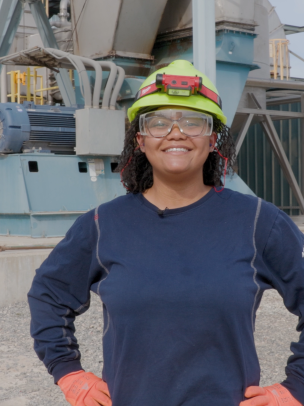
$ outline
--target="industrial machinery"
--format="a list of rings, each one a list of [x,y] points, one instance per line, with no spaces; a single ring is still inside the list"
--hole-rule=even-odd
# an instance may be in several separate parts
[[[206,0],[73,0],[70,6],[71,22],[68,18],[69,0],[61,0],[59,16],[47,16],[41,0],[14,0],[7,2],[0,0],[0,51],[1,63],[10,66],[20,66],[22,70],[30,66],[43,66],[52,73],[51,87],[57,83],[59,87],[53,100],[62,104],[38,106],[29,101],[22,103],[0,103],[0,234],[29,235],[33,237],[63,235],[80,214],[108,200],[125,193],[118,174],[114,172],[123,143],[126,110],[131,105],[142,82],[151,72],[177,59],[185,59],[193,62],[215,81],[223,102],[223,109],[230,125],[244,133],[244,117],[235,119],[237,108],[251,102],[247,93],[252,92],[262,107],[266,105],[265,91],[257,89],[243,93],[248,77],[270,76],[268,17],[264,12],[269,0],[216,0],[214,10]],[[41,39],[37,40],[38,33],[28,38],[28,45],[8,52],[26,6],[33,15]],[[225,183],[230,188],[252,194],[248,187],[237,175]],[[74,80],[70,80],[69,69],[74,71]]]
[[[0,152],[4,154],[21,153],[19,152],[27,153],[31,151],[37,150],[44,153],[69,154],[73,154],[76,144],[75,107],[49,106],[46,105],[38,106],[31,102],[24,102],[23,104],[13,103],[0,103]]]

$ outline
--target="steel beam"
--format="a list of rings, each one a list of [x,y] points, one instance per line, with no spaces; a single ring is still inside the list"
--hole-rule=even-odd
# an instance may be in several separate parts
[[[246,120],[245,120],[235,143],[236,153],[237,156],[247,133],[252,121],[254,114],[250,113],[252,114],[249,114]]]
[[[303,169],[304,163],[304,120],[302,117],[301,124],[301,165],[301,184],[302,194],[304,191],[304,167]],[[304,94],[302,95],[301,96],[301,110],[304,115]]]
[[[267,110],[263,110],[260,104],[257,99],[253,93],[249,93],[250,96],[258,109],[255,110],[257,115],[262,115],[264,120],[260,124],[264,132],[268,139],[272,149],[279,162],[280,166],[289,185],[292,190],[297,201],[299,205],[301,213],[304,214],[304,199],[290,164],[284,150],[270,115],[271,115],[273,111]],[[303,121],[304,117],[302,108],[301,116]]]
[[[257,79],[249,78],[246,83],[246,86],[252,87],[256,87],[270,89],[281,89],[294,90],[301,91],[299,90],[304,90],[304,83],[300,81],[281,80],[269,79]]]
[[[23,8],[21,2],[18,0],[13,0],[11,1],[2,1],[0,9],[0,57],[7,55],[10,49],[21,19],[23,12]],[[2,66],[0,63],[0,73]]]
[[[297,33],[304,32],[304,27],[298,26],[289,25],[285,24],[283,27],[286,35],[297,34]]]
[[[8,100],[7,95],[8,94],[7,89],[7,66],[5,65],[4,64],[0,75],[0,79],[1,89],[0,88],[1,94],[1,103],[7,103]]]
[[[284,150],[276,130],[269,114],[264,116],[266,126],[264,126],[265,132],[272,145],[276,146],[275,147],[274,152],[278,159],[283,172],[290,186],[299,205],[301,213],[304,214],[304,200],[303,196],[293,172]]]
[[[293,119],[304,118],[304,114],[301,112],[295,112],[283,111],[275,110],[257,109],[244,108],[237,110],[236,114],[245,115],[251,114],[258,115],[269,115],[278,120],[287,119]]]
[[[43,5],[40,0],[27,0],[29,4],[31,12],[34,18],[40,35],[45,48],[52,48],[59,49],[52,29],[47,16]],[[58,84],[59,88],[65,104],[68,107],[76,104],[76,99],[75,92],[72,85],[67,69],[59,69],[59,73],[55,73],[56,80]]]

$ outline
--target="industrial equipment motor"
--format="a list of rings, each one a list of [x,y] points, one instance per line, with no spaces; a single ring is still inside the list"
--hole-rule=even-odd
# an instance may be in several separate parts
[[[74,149],[76,144],[75,112],[78,107],[69,107],[42,105],[36,105],[32,102],[24,102],[23,104],[13,103],[0,103],[0,153],[7,154],[25,152],[33,149],[57,154],[75,154]]]

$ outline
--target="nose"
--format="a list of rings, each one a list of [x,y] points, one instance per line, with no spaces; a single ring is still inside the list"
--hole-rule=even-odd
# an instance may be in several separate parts
[[[187,139],[187,136],[183,133],[181,132],[177,123],[174,123],[170,133],[167,136],[167,138],[168,140],[173,139]]]

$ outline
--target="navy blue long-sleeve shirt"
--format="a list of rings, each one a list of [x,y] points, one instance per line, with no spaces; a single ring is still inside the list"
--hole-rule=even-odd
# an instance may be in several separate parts
[[[99,295],[103,303],[104,317],[103,348],[104,356],[103,379],[107,382],[114,406],[195,406],[199,405],[236,406],[244,399],[244,391],[249,386],[259,384],[260,370],[254,342],[255,315],[265,289],[275,288],[281,295],[288,310],[299,317],[298,331],[302,331],[304,326],[304,282],[303,235],[287,216],[270,203],[228,190],[218,193],[212,189],[202,199],[188,206],[165,211],[163,215],[158,215],[158,209],[139,194],[129,194],[102,205],[77,219],[65,237],[37,271],[28,297],[32,314],[31,333],[35,341],[35,350],[57,382],[63,375],[81,369],[77,340],[74,335],[74,318],[88,309],[90,302],[90,290]],[[286,370],[287,378],[282,384],[304,405],[304,337],[302,332],[299,343],[292,343],[291,349],[294,354],[289,358]]]

